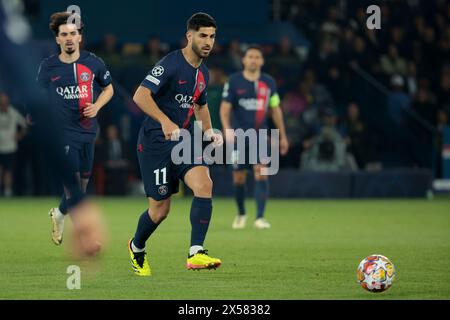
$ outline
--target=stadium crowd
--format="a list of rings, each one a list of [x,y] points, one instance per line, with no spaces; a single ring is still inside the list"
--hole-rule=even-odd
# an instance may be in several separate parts
[[[369,30],[366,25],[368,4],[363,1],[283,0],[277,19],[292,24],[310,44],[306,51],[298,46],[287,36],[280,38],[278,43],[261,43],[265,53],[265,71],[276,79],[291,147],[288,154],[281,159],[281,167],[315,171],[368,170],[393,167],[426,167],[434,170],[437,177],[441,175],[440,169],[441,129],[449,124],[450,108],[450,3],[444,0],[423,1],[381,1],[381,30]],[[85,49],[94,52],[104,60],[114,79],[116,94],[108,106],[101,111],[98,118],[101,130],[98,136],[93,182],[96,193],[121,194],[131,191],[125,187],[140,179],[135,152],[136,137],[144,115],[134,104],[131,98],[135,89],[155,63],[169,51],[180,47],[161,42],[158,37],[152,37],[144,43],[129,43],[108,32],[101,43],[84,43]],[[222,90],[228,75],[241,69],[241,54],[247,43],[238,39],[222,44],[219,37],[211,55],[206,62],[210,72],[208,100],[212,115],[213,126],[220,129],[219,108]],[[15,156],[16,194],[36,194],[55,193],[45,180],[38,178],[45,174],[45,165],[33,151],[32,133],[19,141]],[[31,177],[34,185],[19,183]],[[7,128],[0,121],[0,137]],[[0,111],[0,120],[4,111],[3,107]],[[18,134],[15,139],[23,138]]]

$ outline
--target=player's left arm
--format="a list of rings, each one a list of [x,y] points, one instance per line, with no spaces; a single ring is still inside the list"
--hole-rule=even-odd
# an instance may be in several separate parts
[[[269,108],[271,117],[276,127],[279,131],[280,135],[280,154],[285,155],[289,148],[289,144],[286,133],[285,128],[282,111],[280,107],[280,100],[279,95],[276,93],[271,96],[269,103]]]
[[[206,104],[200,105],[196,104],[195,107],[194,111],[195,117],[197,121],[201,121],[202,125],[202,129],[205,134],[209,139],[213,141],[214,145],[217,147],[221,146],[223,143],[223,138],[221,134],[213,131],[211,119],[211,118],[207,102]]]
[[[83,111],[83,115],[89,118],[95,118],[99,110],[109,102],[112,97],[114,93],[114,90],[112,84],[110,84],[105,87],[102,88],[102,91],[95,102],[96,103],[86,103],[86,107]]]
[[[107,70],[106,66],[103,61],[98,57],[96,62],[98,66],[97,70],[95,74],[95,79],[102,89],[102,91],[94,103],[87,103],[83,111],[83,115],[88,118],[94,118],[102,107],[104,107],[111,99],[114,93],[111,76],[109,70]]]

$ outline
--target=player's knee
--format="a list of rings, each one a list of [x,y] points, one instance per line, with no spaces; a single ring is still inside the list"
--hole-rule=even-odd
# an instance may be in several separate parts
[[[268,176],[266,175],[262,175],[261,173],[263,166],[255,166],[254,171],[254,177],[256,181],[263,181],[268,179]]]
[[[167,210],[158,210],[153,213],[151,214],[152,218],[152,221],[156,223],[160,223],[168,217],[169,211]]]
[[[156,211],[151,211],[151,218],[154,223],[160,223],[167,218],[169,211],[167,210],[154,210]]]
[[[234,184],[245,184],[246,180],[246,175],[241,173],[237,173],[239,174],[234,174],[233,176],[233,180]]]
[[[196,183],[193,190],[194,194],[194,195],[202,197],[210,197],[212,196],[212,192],[213,184],[212,180],[208,177],[197,182]]]
[[[166,219],[169,213],[170,209],[170,202],[162,202],[159,204],[157,204],[153,206],[150,210],[150,216],[153,222],[158,223],[162,222],[165,218]]]
[[[256,181],[263,181],[268,180],[268,176],[266,175],[262,175],[259,173],[256,174],[256,172],[254,176]]]

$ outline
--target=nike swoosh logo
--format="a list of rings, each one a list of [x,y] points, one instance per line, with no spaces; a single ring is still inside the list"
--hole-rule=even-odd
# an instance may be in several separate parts
[[[57,77],[52,77],[51,80],[53,82],[61,78],[61,76],[55,76]]]
[[[244,94],[247,90],[243,89],[245,90],[237,90],[238,95],[240,95]]]
[[[177,82],[181,85],[185,84],[188,82],[186,81],[180,80]]]

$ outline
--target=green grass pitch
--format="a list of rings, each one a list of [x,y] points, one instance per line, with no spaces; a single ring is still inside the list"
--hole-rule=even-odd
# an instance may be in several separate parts
[[[231,230],[231,223],[235,213],[235,205],[232,199],[213,199],[213,217],[205,244],[211,255],[222,259],[223,265],[217,270],[187,271],[185,265],[190,236],[189,209],[191,200],[187,198],[174,198],[169,216],[147,243],[153,275],[149,277],[138,277],[132,274],[126,245],[128,240],[134,233],[138,217],[146,207],[146,198],[96,198],[103,210],[110,236],[109,244],[99,258],[98,270],[95,274],[81,269],[81,290],[67,290],[67,266],[78,263],[69,259],[64,246],[57,247],[50,240],[51,225],[47,212],[59,200],[46,198],[36,199],[22,199],[0,200],[0,299],[245,299],[450,299],[450,200],[446,198],[428,200],[269,200],[267,206],[267,218],[272,225],[271,230],[254,230],[251,224],[254,218],[255,204],[250,198],[246,203],[250,222],[244,230]],[[384,293],[367,293],[356,283],[356,269],[360,260],[373,253],[383,254],[392,260],[396,269],[396,278],[392,287]],[[70,222],[66,222],[66,231],[70,226]]]

